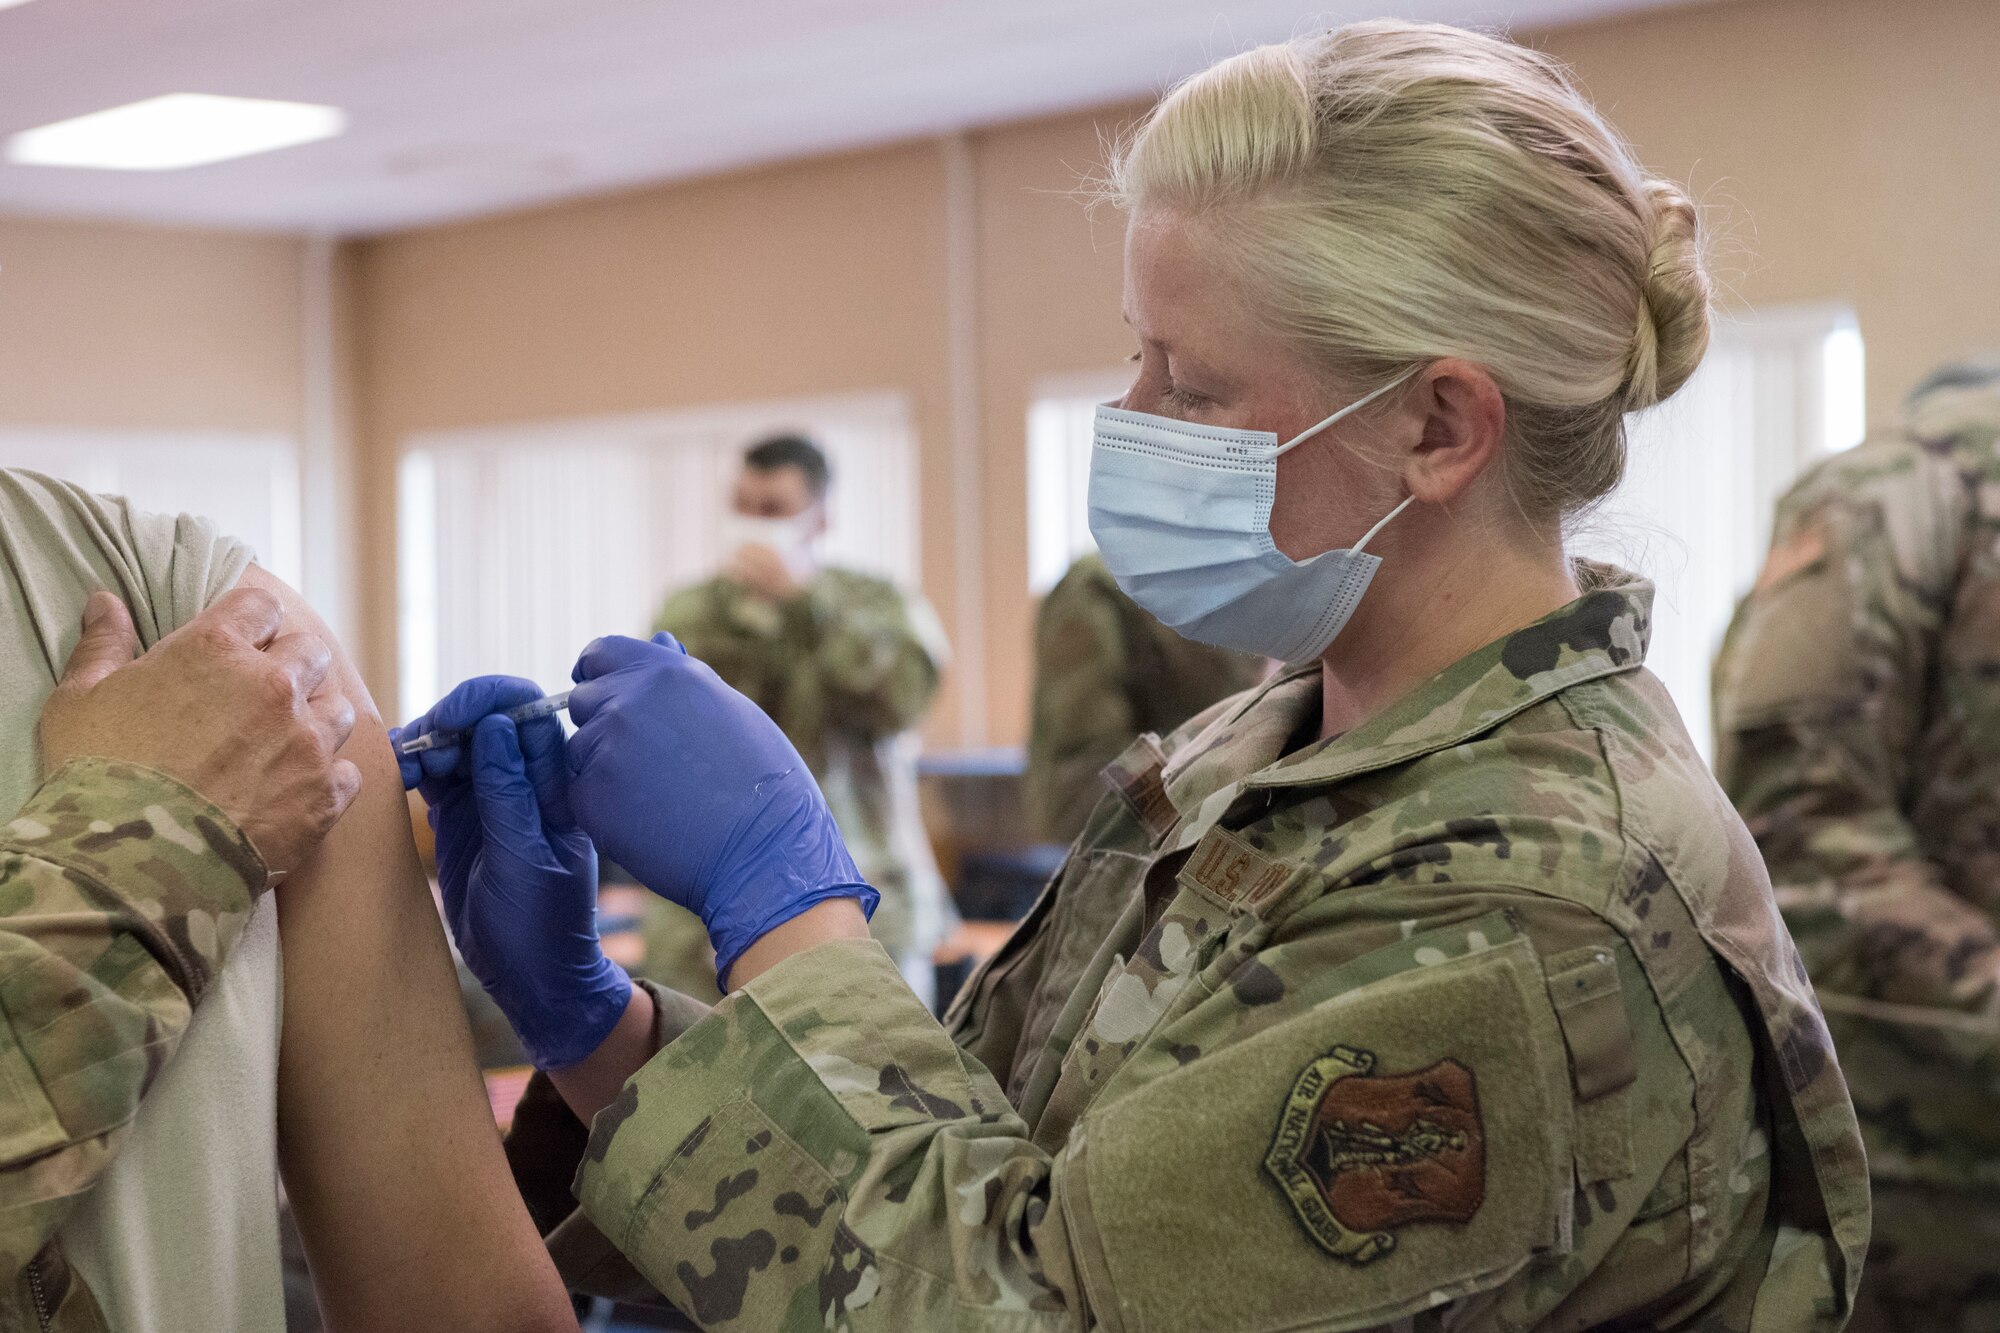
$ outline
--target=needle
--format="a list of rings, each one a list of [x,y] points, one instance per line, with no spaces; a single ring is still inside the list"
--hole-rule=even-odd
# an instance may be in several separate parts
[[[562,712],[567,708],[571,691],[562,691],[503,711],[500,715],[511,719],[518,726],[530,721]],[[468,731],[429,731],[402,741],[397,745],[398,754],[407,756],[461,743],[469,735]]]

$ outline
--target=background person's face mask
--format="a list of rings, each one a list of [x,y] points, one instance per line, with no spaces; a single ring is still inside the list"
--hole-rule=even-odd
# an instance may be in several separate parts
[[[814,510],[809,510],[789,518],[749,516],[732,511],[724,515],[719,528],[720,545],[726,560],[748,546],[763,546],[780,556],[795,579],[803,580],[813,569]]]
[[[1295,562],[1276,548],[1270,530],[1278,457],[1405,381],[1413,370],[1342,409],[1282,445],[1274,433],[1209,426],[1102,405],[1096,409],[1088,497],[1090,527],[1104,560],[1120,587],[1143,608],[1186,638],[1292,663],[1318,658],[1346,624],[1379,566],[1380,558],[1364,553],[1364,546],[1415,497],[1406,498],[1353,546]]]

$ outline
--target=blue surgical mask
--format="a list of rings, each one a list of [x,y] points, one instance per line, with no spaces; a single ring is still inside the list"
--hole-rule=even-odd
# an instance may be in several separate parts
[[[1331,550],[1297,563],[1276,548],[1270,530],[1278,457],[1402,383],[1411,371],[1281,444],[1274,433],[1209,426],[1102,405],[1096,409],[1088,497],[1090,527],[1103,559],[1121,588],[1140,606],[1187,639],[1289,662],[1305,662],[1321,655],[1348,621],[1380,564],[1379,558],[1363,551],[1369,541],[1415,498],[1409,496],[1349,549]]]

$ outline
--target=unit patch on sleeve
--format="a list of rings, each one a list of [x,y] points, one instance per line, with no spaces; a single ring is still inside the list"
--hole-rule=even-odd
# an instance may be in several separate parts
[[[1356,1265],[1366,1265],[1395,1249],[1395,1228],[1418,1222],[1465,1223],[1474,1218],[1485,1198],[1485,1141],[1473,1070],[1450,1058],[1405,1075],[1377,1075],[1374,1053],[1338,1044],[1299,1073],[1283,1109],[1264,1167],[1286,1195],[1310,1237],[1328,1253]]]

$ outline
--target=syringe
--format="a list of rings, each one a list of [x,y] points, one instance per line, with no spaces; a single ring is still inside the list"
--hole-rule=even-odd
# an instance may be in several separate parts
[[[546,696],[501,712],[501,716],[511,719],[517,726],[564,711],[567,707],[571,692],[566,690],[560,693]],[[399,754],[407,756],[464,742],[470,736],[469,731],[429,731],[402,741],[396,747]]]

